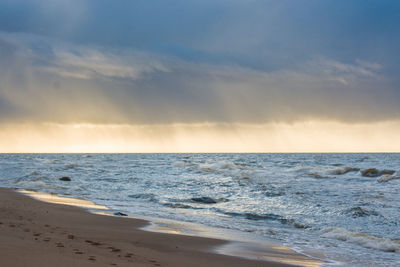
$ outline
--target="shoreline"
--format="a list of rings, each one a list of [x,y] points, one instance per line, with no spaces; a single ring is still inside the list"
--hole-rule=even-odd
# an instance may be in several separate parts
[[[317,266],[323,262],[297,253],[285,247],[274,247],[268,248],[271,255],[261,260],[249,259],[237,252],[237,257],[221,253],[221,249],[230,246],[232,242],[220,239],[159,232],[146,231],[141,229],[149,225],[149,221],[139,219],[114,216],[107,216],[91,213],[83,208],[45,202],[9,188],[0,188],[0,232],[4,241],[0,245],[0,256],[6,266],[50,266],[54,265],[63,266],[85,266],[89,265],[98,266],[239,266],[293,266],[286,263],[296,264],[303,266]],[[285,258],[287,263],[271,260]]]

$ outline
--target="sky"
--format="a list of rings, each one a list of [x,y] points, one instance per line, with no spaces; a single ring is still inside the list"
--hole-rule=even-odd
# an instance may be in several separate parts
[[[400,106],[400,2],[396,0],[175,0],[166,1],[129,0],[0,0],[0,152],[399,152]]]

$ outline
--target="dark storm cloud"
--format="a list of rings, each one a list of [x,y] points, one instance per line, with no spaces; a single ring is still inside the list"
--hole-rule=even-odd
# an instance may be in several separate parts
[[[217,1],[67,1],[15,0],[0,2],[0,121],[33,121],[117,123],[226,122],[246,122],[291,121],[310,119],[327,119],[347,121],[397,120],[400,115],[400,82],[399,77],[400,47],[400,4],[396,1]]]

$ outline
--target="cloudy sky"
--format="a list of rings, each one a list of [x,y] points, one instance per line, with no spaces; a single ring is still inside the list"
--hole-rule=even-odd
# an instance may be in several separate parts
[[[395,134],[400,128],[400,2],[396,0],[174,0],[167,1],[130,0],[0,0],[0,148],[4,152],[223,152],[400,151],[400,142]]]

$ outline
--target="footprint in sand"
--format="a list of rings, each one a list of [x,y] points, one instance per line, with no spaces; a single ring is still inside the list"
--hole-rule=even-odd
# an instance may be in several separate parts
[[[124,257],[128,258],[132,258],[133,255],[134,257],[134,253],[126,253]]]
[[[68,235],[68,239],[74,239],[76,237],[73,235]]]
[[[110,246],[106,248],[111,249],[111,252],[120,252],[121,250],[117,248]]]
[[[162,266],[155,260],[149,260],[150,263],[153,263],[154,266]]]
[[[78,249],[73,249],[73,250],[75,254],[79,254],[80,255],[85,253],[82,252]]]
[[[56,246],[59,247],[64,247],[64,245],[63,244],[59,242],[60,243],[56,243]]]
[[[44,238],[43,241],[48,242],[52,239],[50,238]]]
[[[95,256],[91,256],[87,259],[91,261],[96,261],[96,260]]]
[[[90,244],[94,246],[99,246],[104,245],[102,243],[89,240],[85,240],[85,242]]]

